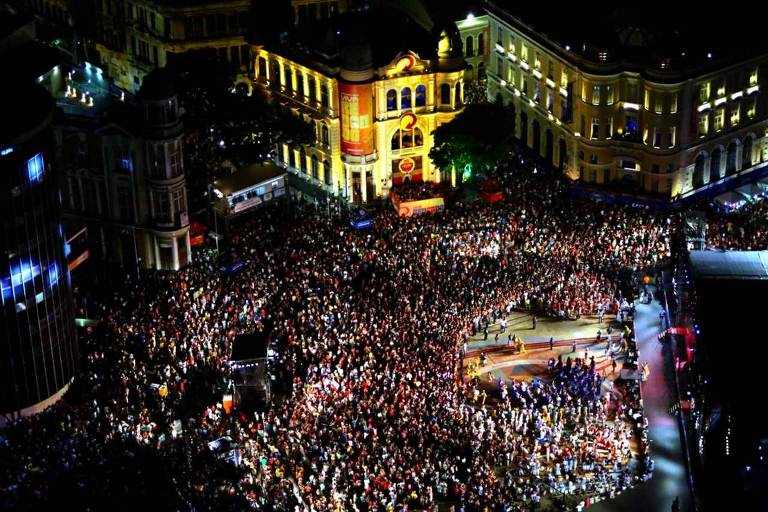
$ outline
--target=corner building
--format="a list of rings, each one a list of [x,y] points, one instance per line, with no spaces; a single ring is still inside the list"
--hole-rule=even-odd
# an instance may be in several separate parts
[[[599,32],[584,30],[583,13],[569,12],[566,21],[555,21],[532,8],[516,7],[515,14],[494,2],[487,3],[492,47],[488,68],[488,98],[500,97],[514,108],[516,116],[515,136],[539,155],[585,185],[612,185],[626,191],[669,198],[691,196],[713,188],[726,188],[763,175],[768,168],[768,100],[768,51],[756,28],[739,27],[740,37],[731,37],[725,28],[721,33],[696,33],[703,27],[711,27],[711,21],[699,23],[694,13],[670,14],[665,20],[687,19],[687,27],[662,25],[664,20],[648,19],[648,13],[632,7],[605,17]]]
[[[284,102],[316,127],[316,143],[310,146],[283,146],[277,148],[276,161],[298,177],[326,193],[346,198],[349,202],[362,203],[386,195],[393,185],[409,180],[438,182],[451,178],[434,166],[427,155],[433,143],[432,131],[450,120],[463,108],[464,61],[461,50],[461,37],[455,23],[439,24],[423,16],[411,17],[408,12],[389,7],[339,14],[302,27],[279,39],[257,43],[255,47],[255,81],[265,87],[274,100]]]
[[[3,97],[15,99],[1,108],[3,122],[0,128],[0,300],[2,310],[0,317],[0,414],[6,418],[38,412],[58,399],[67,388],[75,373],[77,360],[77,344],[65,249],[64,231],[59,216],[59,193],[51,165],[54,140],[51,125],[54,109],[53,100],[43,88],[33,83],[3,84],[1,89]]]

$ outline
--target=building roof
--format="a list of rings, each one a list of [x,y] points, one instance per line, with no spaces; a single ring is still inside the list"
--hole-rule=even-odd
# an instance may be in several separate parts
[[[663,13],[644,4],[620,4],[604,2],[590,3],[588,8],[580,4],[565,4],[558,6],[558,15],[554,16],[540,5],[509,0],[489,0],[486,7],[488,12],[515,26],[527,37],[559,52],[561,57],[588,68],[592,72],[626,70],[653,70],[662,80],[665,75],[699,76],[737,62],[768,52],[768,41],[763,36],[760,16],[739,16],[739,23],[713,23],[710,14],[703,10],[691,8],[688,4],[670,4],[664,6]],[[603,62],[599,57],[600,52],[606,52],[607,58]]]
[[[768,280],[768,251],[690,251],[690,258],[691,265],[695,278],[700,279],[749,280]]]
[[[233,194],[271,180],[286,174],[286,170],[269,161],[264,161],[266,162],[253,164],[241,169],[230,175],[218,179],[214,181],[214,186],[225,195]]]

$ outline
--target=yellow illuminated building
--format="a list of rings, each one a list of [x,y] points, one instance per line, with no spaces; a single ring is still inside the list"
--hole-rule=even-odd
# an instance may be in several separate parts
[[[276,161],[294,174],[324,192],[342,197],[352,202],[365,202],[387,195],[393,185],[410,180],[439,182],[451,177],[440,172],[427,156],[433,143],[432,133],[438,126],[451,120],[463,107],[464,60],[461,54],[460,36],[454,23],[439,31],[413,23],[403,12],[391,9],[375,9],[336,17],[327,23],[316,26],[316,30],[336,37],[320,40],[304,27],[305,40],[269,42],[254,45],[254,74],[256,82],[264,86],[275,100],[286,103],[316,127],[316,143],[310,146],[283,146],[277,149]],[[397,27],[398,23],[406,25],[411,33],[386,30],[389,35],[379,35],[371,26]],[[387,37],[398,39],[395,44],[387,44]]]
[[[683,39],[681,47],[670,44],[660,48],[657,35],[629,24],[600,30],[616,29],[616,40],[606,44],[558,37],[556,27],[533,26],[522,16],[518,17],[492,2],[487,5],[491,43],[488,71],[488,98],[500,98],[515,109],[516,136],[539,155],[585,185],[617,185],[628,190],[670,198],[688,196],[758,170],[763,171],[768,160],[768,108],[765,91],[768,86],[768,53],[755,46],[723,49],[718,56]]]

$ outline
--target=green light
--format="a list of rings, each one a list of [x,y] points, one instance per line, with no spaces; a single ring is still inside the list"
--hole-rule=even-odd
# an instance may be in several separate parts
[[[471,178],[472,174],[472,165],[471,163],[467,163],[464,168],[462,175],[462,181],[465,182],[469,180]]]

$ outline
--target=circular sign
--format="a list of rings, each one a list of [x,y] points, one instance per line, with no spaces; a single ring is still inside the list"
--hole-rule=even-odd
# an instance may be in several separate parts
[[[414,56],[410,54],[406,54],[398,60],[396,66],[397,72],[401,72],[410,70],[414,65],[416,61]]]
[[[413,158],[409,157],[402,159],[399,163],[398,167],[400,171],[407,174],[413,171],[415,167],[415,162]]]
[[[400,130],[410,130],[414,128],[417,122],[417,117],[414,113],[409,111],[402,114],[400,118]]]

